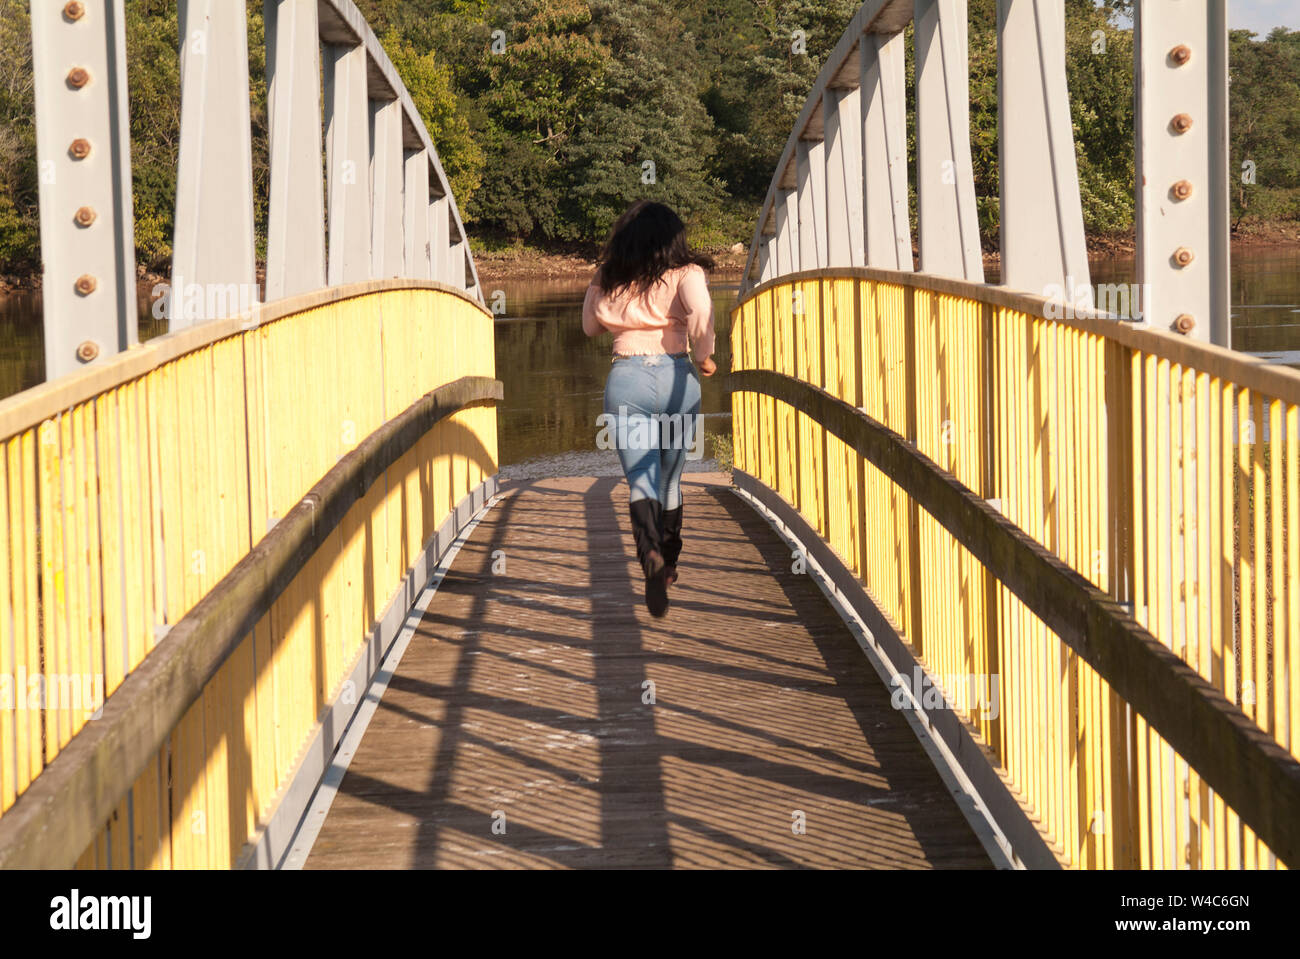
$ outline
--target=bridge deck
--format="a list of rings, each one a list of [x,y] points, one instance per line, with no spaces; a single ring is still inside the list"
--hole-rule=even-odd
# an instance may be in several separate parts
[[[988,867],[988,857],[854,639],[809,577],[791,572],[790,552],[770,528],[725,486],[725,477],[687,475],[687,548],[668,618],[654,621],[639,600],[623,482],[610,479],[556,479],[514,486],[484,518],[457,558],[415,634],[349,767],[307,862],[308,868],[500,867]],[[806,834],[792,831],[796,809],[806,816]],[[645,680],[654,681],[655,704],[643,704]],[[493,834],[495,812],[504,812],[505,834]]]

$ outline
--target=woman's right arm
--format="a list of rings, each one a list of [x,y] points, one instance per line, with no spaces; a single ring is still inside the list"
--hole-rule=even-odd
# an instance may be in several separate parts
[[[678,294],[685,311],[686,326],[693,354],[700,372],[707,377],[716,371],[716,365],[712,359],[715,346],[714,315],[712,299],[708,289],[706,272],[701,268],[694,267],[687,270],[682,279]]]

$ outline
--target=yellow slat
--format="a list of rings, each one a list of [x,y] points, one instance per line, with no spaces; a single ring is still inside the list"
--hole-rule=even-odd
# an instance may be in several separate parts
[[[15,667],[14,632],[10,625],[15,615],[12,584],[14,576],[11,572],[9,547],[0,548],[0,815],[12,805],[18,793],[16,778],[17,733],[15,725],[18,714],[25,711],[25,689],[19,688]],[[7,464],[0,464],[0,543],[11,544],[13,540],[9,524],[9,485]]]

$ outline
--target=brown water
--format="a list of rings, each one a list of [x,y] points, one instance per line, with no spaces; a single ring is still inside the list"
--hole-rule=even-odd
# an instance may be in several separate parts
[[[26,292],[0,296],[0,400],[44,381],[44,342],[42,318],[42,301],[40,293]],[[166,332],[166,320],[153,317],[150,299],[143,295],[138,303],[140,317],[137,336],[143,341]]]
[[[1232,345],[1234,349],[1294,365],[1300,365],[1300,248],[1267,248],[1234,252],[1231,265]],[[1130,257],[1093,261],[1090,265],[1092,284],[1136,282],[1136,265],[1134,259]],[[996,277],[989,277],[990,282],[996,282]]]
[[[534,461],[531,473],[598,472],[618,469],[612,454],[594,452],[598,416],[602,413],[604,380],[609,368],[610,337],[587,338],[581,330],[580,316],[586,279],[484,282],[488,302],[499,289],[504,296],[504,314],[499,317],[496,330],[497,369],[507,395],[499,410],[501,463],[508,465]],[[1232,265],[1233,347],[1266,356],[1278,361],[1300,366],[1300,249],[1268,249],[1235,256]],[[42,337],[39,294],[20,294],[0,299],[0,397],[40,383],[43,377]],[[718,438],[730,438],[729,404],[725,377],[702,378],[707,457],[716,454]],[[716,315],[717,345],[716,359],[722,371],[729,369],[730,311],[736,300],[737,278],[722,276],[711,283]],[[1136,277],[1132,258],[1097,261],[1091,264],[1092,283],[1131,283]],[[153,319],[142,303],[141,339],[163,332],[164,324]],[[998,281],[995,269],[987,280]]]
[[[499,408],[501,463],[511,464],[559,454],[593,450],[598,416],[602,413],[604,384],[611,363],[611,336],[588,338],[581,329],[581,308],[587,285],[585,278],[568,280],[492,282],[483,283],[489,303],[495,290],[504,291],[506,312],[498,321],[495,338],[498,376],[505,385],[506,398]],[[730,403],[722,374],[701,378],[707,456],[715,454],[711,436],[730,437]],[[730,311],[736,300],[738,279],[717,278],[711,283],[715,312],[715,358],[721,372],[730,368]]]

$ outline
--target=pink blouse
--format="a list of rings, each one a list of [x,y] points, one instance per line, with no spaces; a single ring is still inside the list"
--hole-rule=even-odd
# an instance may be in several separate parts
[[[666,272],[652,288],[641,295],[626,289],[611,298],[593,281],[586,294],[583,309],[583,330],[590,337],[608,331],[614,334],[613,351],[622,355],[640,355],[687,352],[690,342],[696,362],[702,361],[713,353],[715,344],[713,306],[704,269],[696,264],[690,264]]]

